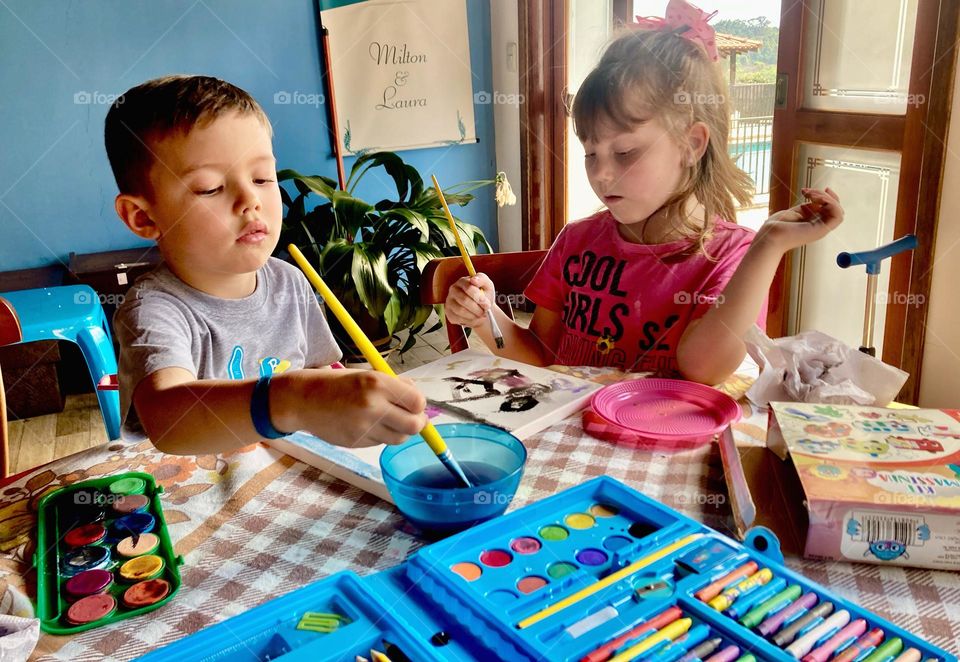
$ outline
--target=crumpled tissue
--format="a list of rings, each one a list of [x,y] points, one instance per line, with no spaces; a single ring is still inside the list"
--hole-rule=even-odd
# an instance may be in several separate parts
[[[755,324],[745,338],[748,353],[761,368],[760,376],[745,395],[755,404],[764,408],[771,401],[813,402],[885,406],[895,398],[908,377],[908,373],[857,350],[839,340],[819,331],[806,331],[794,336],[772,339],[766,336]]]

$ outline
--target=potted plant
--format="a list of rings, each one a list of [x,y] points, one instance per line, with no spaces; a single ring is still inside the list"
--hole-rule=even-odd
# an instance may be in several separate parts
[[[335,180],[318,175],[306,176],[290,169],[278,171],[278,182],[292,181],[298,194],[295,198],[281,186],[281,194],[285,210],[278,251],[279,257],[288,258],[285,247],[293,242],[316,269],[375,345],[386,351],[398,332],[408,330],[407,337],[400,347],[401,354],[411,348],[430,315],[431,307],[420,304],[420,281],[423,268],[432,258],[460,254],[435,188],[426,187],[417,170],[391,151],[362,154],[354,163],[344,190],[339,189]],[[442,191],[449,207],[464,206],[475,198],[470,192],[487,185],[496,184],[498,204],[512,204],[515,200],[504,175],[500,172],[495,179],[464,182]],[[354,197],[354,191],[366,174],[373,168],[383,168],[396,185],[396,196],[371,203]],[[457,229],[468,252],[475,255],[479,246],[491,250],[481,229],[455,218]],[[348,337],[331,315],[331,326],[347,357],[354,353]],[[308,210],[313,195],[319,196],[323,201]]]

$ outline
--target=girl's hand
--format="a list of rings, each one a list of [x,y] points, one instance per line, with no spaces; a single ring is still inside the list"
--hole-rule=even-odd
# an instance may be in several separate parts
[[[494,286],[491,280],[482,272],[473,277],[464,277],[457,280],[451,287],[444,305],[444,313],[447,321],[465,327],[474,328],[486,323],[486,314],[492,305],[495,294]]]
[[[757,238],[775,244],[784,252],[819,240],[840,225],[843,221],[844,213],[837,195],[830,187],[823,190],[805,188],[800,191],[809,202],[772,214],[759,230]]]

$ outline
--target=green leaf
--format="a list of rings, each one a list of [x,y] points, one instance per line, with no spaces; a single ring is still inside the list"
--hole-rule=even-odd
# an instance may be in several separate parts
[[[395,291],[391,296],[384,310],[384,319],[389,334],[393,334],[394,330],[398,325],[402,312],[402,304],[398,295]]]
[[[290,169],[286,169],[278,172],[278,181],[282,181],[293,180],[296,187],[303,194],[309,191],[316,193],[328,199],[331,199],[338,186],[336,182],[329,178],[321,176],[305,176],[294,170]]]
[[[355,244],[351,269],[351,278],[361,301],[371,315],[376,318],[382,317],[387,303],[394,291],[389,282],[384,253],[367,251],[363,246]]]

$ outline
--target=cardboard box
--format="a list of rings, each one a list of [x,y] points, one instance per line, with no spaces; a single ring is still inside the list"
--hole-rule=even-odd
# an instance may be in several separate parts
[[[735,520],[741,531],[758,524],[767,526],[779,536],[784,550],[813,558],[955,570],[960,568],[960,412],[955,410],[903,409],[795,403],[771,403],[766,448],[732,448],[732,437],[725,442],[724,460]]]

